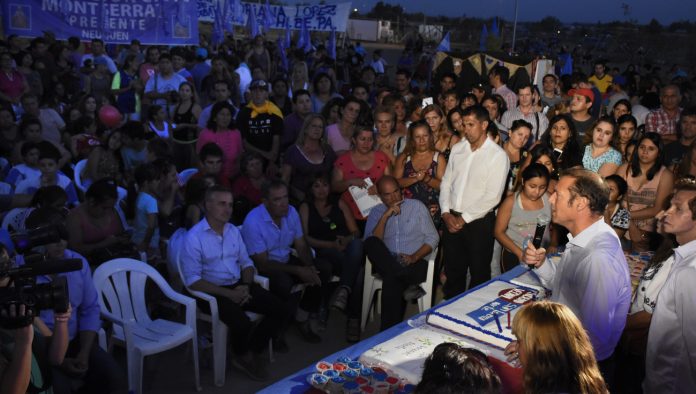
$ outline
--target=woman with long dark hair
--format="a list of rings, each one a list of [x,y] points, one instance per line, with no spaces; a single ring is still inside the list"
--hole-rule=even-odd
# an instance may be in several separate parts
[[[336,92],[336,88],[333,80],[327,73],[321,72],[316,75],[313,81],[312,99],[313,107],[313,112],[320,113],[327,102],[331,99],[337,97],[341,97],[341,95]]]
[[[446,342],[437,345],[430,356],[425,360],[422,378],[413,393],[420,394],[470,393],[489,394],[499,393],[501,389],[501,380],[492,367],[485,354],[475,348],[465,348],[455,343]]]
[[[532,163],[521,172],[521,189],[506,198],[498,208],[494,233],[496,240],[502,245],[501,268],[503,273],[517,266],[523,259],[523,248],[524,240],[529,237],[533,238],[535,234],[537,218],[542,215],[551,218],[551,207],[548,200],[547,188],[550,178],[547,168],[543,164]],[[544,238],[544,248],[548,243],[548,230]]]
[[[622,155],[622,160],[626,155],[626,149],[631,141],[636,141],[639,135],[637,120],[631,114],[626,114],[619,117],[616,121],[618,129],[618,137],[617,148]]]
[[[604,177],[614,174],[618,166],[622,164],[622,155],[616,148],[618,140],[618,136],[617,127],[612,118],[608,117],[603,117],[596,122],[591,128],[586,137],[589,141],[585,147],[582,161],[585,168],[599,174]]]
[[[343,200],[334,198],[330,191],[330,175],[326,173],[316,173],[309,179],[310,183],[305,194],[306,198],[299,208],[299,213],[308,244],[316,251],[318,257],[332,262],[335,271],[340,272],[339,286],[331,297],[329,304],[332,308],[346,312],[348,316],[347,333],[348,342],[358,342],[360,334],[360,302],[361,294],[352,290],[359,288],[356,285],[363,259],[363,248],[358,227],[349,207]]]
[[[630,163],[626,163],[619,167],[616,173],[628,182],[628,191],[626,197],[628,208],[631,218],[628,234],[634,251],[645,251],[649,250],[651,234],[655,232],[656,228],[655,216],[662,208],[669,197],[674,185],[674,175],[662,165],[664,157],[664,148],[660,135],[653,132],[648,132],[638,141],[638,145]]]
[[[550,120],[548,129],[541,138],[541,143],[546,146],[552,149],[559,170],[567,169],[578,166],[582,166],[582,154],[580,148],[576,130],[572,121],[568,115],[556,115]]]
[[[326,131],[328,142],[336,154],[340,155],[350,150],[351,140],[356,128],[361,109],[361,100],[350,96],[343,100],[340,109],[340,120],[333,124],[327,126]]]
[[[435,149],[433,132],[425,121],[416,121],[409,126],[409,133],[406,146],[403,153],[398,156],[394,169],[394,175],[403,189],[405,198],[411,198],[419,200],[428,208],[437,224],[440,218],[439,197],[440,183],[445,171],[447,163],[443,155]]]
[[[200,132],[196,146],[196,151],[199,152],[204,145],[211,142],[215,143],[222,149],[224,154],[223,161],[222,176],[229,179],[238,173],[239,169],[239,158],[243,150],[243,146],[240,132],[236,127],[233,119],[234,109],[231,105],[226,102],[219,102],[213,105],[207,127]]]
[[[525,146],[532,132],[533,126],[528,122],[522,119],[519,119],[512,122],[508,135],[508,139],[502,144],[502,148],[506,153],[510,162],[510,166],[506,180],[506,192],[503,196],[503,198],[507,195],[513,193],[520,168],[524,163],[528,153]]]

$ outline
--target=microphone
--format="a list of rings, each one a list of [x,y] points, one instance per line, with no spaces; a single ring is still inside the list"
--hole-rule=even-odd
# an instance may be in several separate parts
[[[534,236],[532,240],[532,244],[536,250],[537,249],[540,248],[542,241],[543,236],[545,232],[547,226],[550,222],[550,217],[545,214],[540,214],[537,218],[536,230]],[[528,268],[532,269],[536,267],[532,264],[528,264]]]
[[[27,264],[11,269],[7,271],[7,276],[18,278],[21,277],[29,277],[74,271],[82,269],[83,263],[81,259],[73,258],[75,259],[65,259],[56,261]]]

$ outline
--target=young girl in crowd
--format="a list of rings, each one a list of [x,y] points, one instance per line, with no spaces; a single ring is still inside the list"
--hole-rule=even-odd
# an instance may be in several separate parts
[[[620,239],[621,239],[627,230],[628,230],[630,221],[630,214],[624,206],[624,197],[626,194],[628,186],[625,180],[618,175],[614,174],[604,178],[610,190],[609,201],[604,213],[604,221],[608,224],[615,230]]]
[[[168,139],[170,135],[171,124],[167,120],[167,114],[163,106],[157,105],[151,105],[148,109],[148,119],[146,135],[147,140],[156,136],[164,139]]]
[[[161,178],[161,173],[155,165],[151,164],[143,164],[136,169],[135,173],[135,177],[138,188],[138,193],[135,208],[135,216],[133,224],[133,233],[131,239],[141,253],[145,253],[149,256],[157,255],[159,244],[158,213],[159,211],[158,206],[157,193]]]
[[[525,239],[534,237],[538,218],[543,216],[551,219],[551,207],[546,193],[550,178],[547,168],[541,164],[532,163],[523,170],[521,174],[522,181],[520,190],[506,198],[498,209],[494,231],[495,238],[502,245],[501,270],[505,272],[517,266],[523,259],[523,248]],[[548,229],[544,236],[543,245],[548,245],[549,241]]]
[[[630,144],[629,143],[636,140],[638,136],[638,131],[637,122],[635,118],[630,114],[626,114],[619,117],[616,122],[618,129],[618,139],[617,148],[622,155],[622,160],[626,155],[627,146]]]
[[[519,170],[525,161],[527,154],[525,146],[531,134],[532,128],[532,124],[522,119],[514,120],[509,131],[509,139],[501,145],[506,153],[510,162],[510,167],[506,183],[506,194],[512,193],[515,185]],[[493,132],[497,131],[497,128],[491,127]]]
[[[82,116],[71,125],[72,133],[69,138],[69,144],[67,144],[70,148],[73,158],[77,160],[87,158],[92,151],[102,143],[97,136],[97,123],[94,118],[86,116]]]
[[[614,148],[618,139],[617,127],[611,118],[605,117],[596,122],[587,136],[590,140],[585,147],[582,161],[585,168],[598,173],[604,177],[613,174],[622,162],[621,153]]]

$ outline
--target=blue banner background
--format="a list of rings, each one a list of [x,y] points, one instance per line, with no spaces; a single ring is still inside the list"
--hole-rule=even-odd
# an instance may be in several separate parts
[[[347,23],[351,9],[351,2],[344,3],[304,5],[290,6],[270,5],[271,15],[271,29],[285,29],[288,23],[291,30],[301,30],[304,23],[308,30],[329,32],[334,29],[338,32],[344,32],[347,28]],[[256,16],[258,25],[263,26],[265,11],[265,2],[259,3],[251,3],[241,2],[242,12],[242,18],[238,21],[228,18],[225,25],[233,24],[239,26],[246,26],[250,9]],[[198,17],[200,21],[214,22],[216,5],[219,5],[219,9],[224,9],[224,0],[198,0]],[[233,0],[229,0],[231,5]]]
[[[144,44],[195,44],[199,43],[198,30],[198,5],[196,0],[2,0],[3,25],[7,35],[13,34],[29,37],[41,36],[44,30],[50,31],[59,39],[66,39],[71,36],[76,36],[83,40],[99,38],[108,43],[128,43],[133,39],[138,39]]]

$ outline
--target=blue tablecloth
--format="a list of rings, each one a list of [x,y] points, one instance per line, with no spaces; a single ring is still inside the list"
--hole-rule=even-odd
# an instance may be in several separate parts
[[[353,359],[357,359],[366,351],[375,346],[401,334],[411,328],[405,321],[401,323],[373,336],[340,351],[322,358],[322,360],[334,361],[340,357],[347,356]],[[306,382],[307,376],[315,371],[315,364],[313,364],[267,387],[259,392],[267,394],[276,393],[290,393],[297,394],[304,393],[312,387]],[[494,279],[511,280],[525,273],[528,270],[522,266],[518,266]],[[470,292],[475,290],[487,284],[487,282],[458,296],[457,299],[465,296]],[[429,313],[427,310],[412,319],[414,319],[423,314]]]

